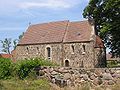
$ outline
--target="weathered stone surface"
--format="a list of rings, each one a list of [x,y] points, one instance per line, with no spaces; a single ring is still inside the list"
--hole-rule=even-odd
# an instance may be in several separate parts
[[[113,80],[109,80],[108,83],[108,85],[113,85],[115,82]]]
[[[110,70],[106,72],[106,69],[101,68],[92,70],[91,69],[87,69],[71,68],[65,68],[61,67],[57,68],[53,68],[52,71],[52,73],[50,69],[52,68],[47,67],[49,68],[47,68],[40,70],[41,73],[41,71],[45,73],[46,74],[42,75],[42,78],[47,77],[47,79],[51,81],[54,85],[54,83],[61,87],[68,85],[68,86],[72,86],[74,87],[76,85],[80,85],[86,82],[88,82],[92,83],[93,86],[106,85],[113,85],[118,82],[119,79],[120,81],[119,76],[120,76],[119,71],[120,69],[108,69]],[[112,70],[114,70],[114,73],[111,73]],[[97,70],[97,74],[96,72]],[[41,76],[40,77],[41,79]]]
[[[104,73],[103,76],[103,80],[112,80],[113,78],[110,73]]]
[[[63,78],[66,80],[70,79],[71,78],[71,74],[70,73],[66,73],[66,75],[65,73]]]
[[[53,79],[51,80],[54,85],[55,83],[55,78],[51,78]]]
[[[57,75],[58,73],[59,72],[53,71],[52,70],[51,75]]]
[[[82,74],[83,79],[86,81],[89,79],[87,74]]]
[[[115,72],[116,73],[112,74],[112,77],[119,78],[120,78],[120,74],[119,74]]]
[[[98,85],[99,83],[99,82],[98,78],[94,78],[96,79],[92,80],[92,82],[94,85]]]
[[[71,85],[71,80],[67,80],[67,85]]]
[[[90,79],[93,80],[96,78],[94,74],[92,74],[91,76],[90,74]]]
[[[39,72],[39,76],[42,76],[46,73],[44,71],[40,70]]]
[[[110,73],[110,70],[109,69],[105,69],[106,74],[107,73]]]
[[[52,68],[49,68],[50,73],[51,72],[52,72],[56,71]]]

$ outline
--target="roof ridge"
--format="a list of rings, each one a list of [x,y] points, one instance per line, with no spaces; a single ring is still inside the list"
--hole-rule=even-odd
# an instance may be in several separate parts
[[[88,20],[82,20],[80,21],[72,21],[69,23],[73,23],[82,22],[86,22],[87,21],[88,23]]]
[[[40,23],[34,24],[32,25],[31,23],[30,27],[33,26],[39,25],[52,23],[63,22],[69,22],[69,20],[62,20],[60,21],[52,21],[41,23],[43,22]]]

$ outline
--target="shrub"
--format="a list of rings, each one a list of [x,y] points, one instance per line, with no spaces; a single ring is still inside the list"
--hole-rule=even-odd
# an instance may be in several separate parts
[[[0,58],[0,79],[7,79],[11,77],[12,67],[12,63],[10,59]]]
[[[34,75],[32,74],[36,74],[33,76],[34,78],[37,73],[39,75],[39,72],[38,73],[34,72],[35,70],[38,71],[39,71],[41,65],[42,66],[53,66],[57,65],[47,60],[42,59],[38,58],[32,59],[21,60],[15,63],[12,63],[12,61],[10,59],[0,58],[0,79],[7,79],[11,77],[13,77],[17,78],[17,77],[21,79],[23,79],[27,77],[28,76],[32,77],[31,76],[31,74]],[[38,67],[38,69],[39,70],[34,69]]]
[[[17,75],[18,75],[20,79],[23,79],[27,77],[31,71],[35,69],[36,67],[45,66],[53,66],[57,65],[47,60],[42,59],[38,58],[34,58],[36,59],[30,59],[22,60],[17,62],[15,67]]]
[[[107,61],[107,67],[109,68],[113,68],[118,67],[118,62],[113,60],[114,61]]]

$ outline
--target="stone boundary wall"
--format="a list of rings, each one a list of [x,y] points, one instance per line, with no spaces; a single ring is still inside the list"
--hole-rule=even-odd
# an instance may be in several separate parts
[[[86,82],[90,82],[90,84],[94,86],[101,85],[113,85],[117,83],[120,84],[120,68],[94,68],[88,69],[82,68],[78,68],[62,67],[39,67],[39,72],[38,79],[41,78],[46,78],[51,82],[54,84],[55,84],[61,87],[68,86],[72,86],[81,85],[81,84]]]

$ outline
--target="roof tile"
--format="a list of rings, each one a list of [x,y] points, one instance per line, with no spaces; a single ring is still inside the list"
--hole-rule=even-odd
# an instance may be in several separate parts
[[[67,42],[77,42],[90,41],[90,39],[92,28],[88,21],[80,21],[76,22],[62,21],[56,21],[58,22],[54,22],[39,24],[29,26],[28,30],[26,32],[23,37],[20,41],[18,45],[31,44],[49,43],[53,43],[62,42],[66,43]],[[97,40],[98,42],[99,44],[99,40]]]

